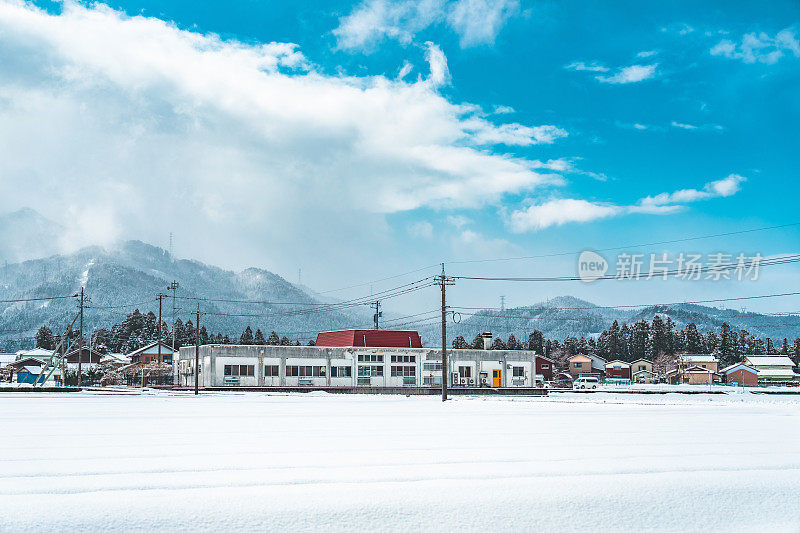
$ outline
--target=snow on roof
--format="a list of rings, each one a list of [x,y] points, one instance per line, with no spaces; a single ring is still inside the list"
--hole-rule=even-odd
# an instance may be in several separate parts
[[[760,366],[785,366],[790,367],[794,366],[794,362],[787,356],[746,356],[746,360],[752,365],[757,367]]]
[[[791,369],[758,369],[758,377],[780,377],[793,378],[797,376]]]
[[[735,363],[724,368],[719,371],[723,373],[727,374],[735,371],[739,369],[744,369],[753,373],[757,373],[757,370],[751,366],[747,365],[743,363]]]
[[[149,344],[131,352],[126,355],[130,357],[137,355],[150,349],[150,348],[157,347],[158,342],[154,342]],[[164,343],[162,341],[162,349],[166,350],[166,352],[162,351],[162,352],[167,354],[172,353],[172,348]]]
[[[716,373],[706,368],[696,365],[694,365],[684,370],[685,373]]]
[[[615,360],[607,362],[605,366],[608,367],[612,366],[619,365],[626,367],[630,367],[630,363],[625,362],[625,361],[618,360]]]
[[[689,363],[710,363],[717,362],[717,358],[713,355],[709,354],[682,354],[678,356],[681,361]]]
[[[21,350],[16,353],[19,357],[36,357],[49,356],[53,354],[53,350],[49,350],[41,348],[37,348],[29,350]]]
[[[652,364],[652,361],[648,359],[642,358],[635,360],[630,364],[632,364],[640,362],[644,362]]]
[[[108,353],[101,358],[101,362],[108,361],[116,361],[124,363],[130,363],[130,357],[126,356],[122,354],[114,353]]]
[[[0,366],[13,362],[16,360],[17,355],[15,354],[0,353]]]

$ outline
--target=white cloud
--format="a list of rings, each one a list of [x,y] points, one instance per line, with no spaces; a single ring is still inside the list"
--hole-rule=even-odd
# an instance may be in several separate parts
[[[671,126],[682,129],[690,130],[694,130],[698,129],[697,126],[691,124],[683,123],[679,123],[675,121],[671,121]]]
[[[578,199],[559,199],[550,201],[537,205],[532,205],[526,208],[511,213],[509,223],[511,230],[517,233],[540,230],[555,225],[559,226],[569,222],[587,222],[616,215],[621,209],[617,206],[595,203]]]
[[[498,105],[494,107],[493,112],[495,114],[510,114],[515,112],[514,108],[509,106],[499,105]]]
[[[658,63],[647,65],[633,65],[621,68],[618,72],[611,76],[596,76],[596,79],[604,83],[617,84],[624,84],[640,82],[651,78],[655,75]]]
[[[494,44],[495,39],[509,18],[519,13],[519,0],[458,0],[452,3],[447,18],[448,24],[460,37],[460,43],[463,48],[485,44]]]
[[[429,41],[425,43],[427,48],[426,53],[426,60],[429,64],[430,68],[430,73],[429,82],[435,87],[449,84],[450,80],[450,76],[446,57],[440,48],[433,43]]]
[[[743,176],[732,174],[725,178],[707,183],[702,189],[685,189],[669,193],[662,193],[653,197],[647,197],[641,200],[638,205],[646,208],[654,206],[664,206],[676,204],[682,204],[719,197],[729,197],[736,193],[740,190],[741,183],[747,180]]]
[[[763,32],[745,34],[739,43],[726,39],[722,40],[710,49],[710,54],[741,60],[745,63],[755,63],[774,64],[788,53],[796,58],[800,56],[800,43],[792,29],[788,28],[778,32],[774,38]]]
[[[552,125],[547,125],[531,127],[518,124],[505,124],[500,126],[488,128],[482,127],[483,121],[480,121],[481,127],[477,129],[474,137],[477,143],[482,144],[500,144],[520,146],[528,146],[538,144],[551,144],[560,138],[566,137],[568,135],[567,131]]]
[[[399,72],[396,79],[398,80],[402,80],[413,70],[413,66],[410,62],[406,61],[404,61],[404,63]]]
[[[662,193],[658,195],[641,199],[634,205],[621,206],[607,203],[592,202],[580,199],[557,199],[529,206],[512,212],[506,222],[512,231],[517,233],[540,230],[552,226],[558,226],[573,222],[588,222],[600,219],[635,213],[657,215],[663,215],[677,212],[685,209],[685,204],[702,200],[732,196],[740,190],[740,184],[747,179],[734,173],[725,178],[707,183],[702,189],[685,189],[669,193]]]
[[[471,219],[462,215],[449,215],[447,218],[447,222],[451,225],[459,229],[471,223]]]
[[[418,33],[433,25],[446,24],[459,36],[461,48],[482,45],[491,45],[508,20],[519,12],[519,0],[407,0],[396,2],[385,0],[366,0],[355,8],[353,12],[339,20],[339,26],[333,31],[340,49],[370,51],[374,49],[377,43],[385,39],[393,39],[405,44],[412,42]]]
[[[429,239],[433,237],[433,225],[429,222],[425,221],[421,221],[410,225],[408,228],[408,233],[413,237]]]
[[[651,57],[657,54],[658,52],[654,50],[650,50],[652,51],[642,51],[636,54],[637,58],[644,58]]]
[[[708,124],[698,125],[686,123],[681,123],[673,120],[670,124],[672,127],[689,131],[710,131],[718,133],[724,131],[725,128],[723,126],[715,124]]]
[[[564,68],[571,70],[580,71],[601,72],[605,72],[609,71],[609,68],[603,65],[599,64],[595,62],[588,64],[584,62],[578,61],[565,66]]]
[[[476,115],[476,106],[450,103],[436,88],[448,81],[446,59],[437,46],[428,46],[431,75],[414,83],[378,76],[324,75],[292,43],[246,44],[188,31],[156,18],[128,17],[105,6],[64,3],[61,15],[52,15],[27,3],[0,1],[0,47],[6,60],[0,63],[0,208],[35,205],[48,215],[73,206],[107,205],[105,225],[126,235],[149,239],[168,231],[198,232],[217,242],[230,241],[230,249],[243,250],[239,239],[297,246],[300,241],[326,242],[357,231],[374,237],[386,228],[384,214],[426,206],[475,208],[559,179],[536,171],[532,161],[497,152],[502,144],[526,145],[551,142],[567,133],[554,126],[499,125]],[[158,213],[163,224],[154,225],[145,212]]]

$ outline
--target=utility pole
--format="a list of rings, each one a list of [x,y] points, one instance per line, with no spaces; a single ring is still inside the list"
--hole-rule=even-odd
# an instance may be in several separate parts
[[[173,281],[168,285],[167,290],[172,290],[173,292],[172,320],[172,344],[171,348],[174,356],[175,348],[175,332],[176,310],[176,294],[179,287],[179,283],[177,281]]]
[[[441,275],[435,277],[435,281],[441,288],[441,317],[442,339],[442,401],[447,401],[447,391],[449,375],[447,360],[447,348],[446,325],[447,308],[446,301],[446,285],[454,285],[455,282],[453,278],[448,278],[445,273],[445,264],[442,262],[442,271]]]
[[[78,383],[78,387],[80,387],[82,382],[82,365],[83,333],[84,311],[84,301],[85,297],[84,292],[84,287],[81,287],[80,298],[80,322],[79,331],[78,354],[78,369],[77,373]]]
[[[158,360],[159,364],[163,362],[162,355],[162,349],[161,345],[162,337],[162,305],[163,299],[166,295],[162,293],[158,293],[157,297],[159,306],[158,317],[157,337],[158,349]]]
[[[375,301],[369,305],[376,310],[373,316],[374,325],[374,329],[379,330],[379,318],[382,317],[382,313],[380,310],[380,301]]]
[[[200,306],[199,301],[197,305],[196,316],[196,332],[195,355],[195,395],[199,395],[199,349],[200,343],[199,339],[200,321]]]

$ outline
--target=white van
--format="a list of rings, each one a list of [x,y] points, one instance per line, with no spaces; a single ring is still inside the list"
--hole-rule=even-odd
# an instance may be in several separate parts
[[[573,390],[597,389],[599,384],[599,379],[596,377],[578,377],[573,383]]]

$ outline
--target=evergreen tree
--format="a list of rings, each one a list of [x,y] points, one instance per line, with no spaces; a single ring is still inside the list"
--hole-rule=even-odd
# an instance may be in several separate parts
[[[201,345],[204,345],[209,344],[209,335],[205,327],[206,326],[201,326],[199,334],[199,340]]]
[[[783,355],[787,355],[787,357],[790,353],[789,343],[787,338],[784,338],[783,341],[781,351],[780,353]]]
[[[497,337],[493,339],[491,346],[492,351],[493,350],[503,350],[507,349],[505,342],[499,337]]]
[[[736,333],[732,333],[729,325],[724,322],[721,327],[717,349],[718,354],[721,366],[724,367],[737,362],[737,357],[734,344],[737,337]]]
[[[289,338],[285,336],[280,339],[280,345],[284,346],[288,346],[291,345],[291,342]]]
[[[255,335],[254,334],[253,344],[258,345],[264,345],[266,344],[266,340],[264,338],[262,331],[259,329],[257,329]]]
[[[690,322],[686,326],[684,330],[685,332],[685,339],[686,344],[685,349],[687,353],[702,353],[705,347],[705,343],[701,335],[698,331],[695,324]]]
[[[615,359],[618,359],[624,361],[631,361],[635,359],[631,355],[631,330],[625,322],[620,329],[619,350],[616,356],[611,356]]]
[[[252,345],[254,341],[254,338],[252,330],[248,325],[242,334],[241,333],[240,340],[240,344],[245,345]]]
[[[624,359],[628,362],[638,359],[648,357],[649,335],[649,325],[647,321],[642,320],[633,324],[631,331],[630,350],[628,354],[628,359]]]
[[[452,345],[453,349],[465,349],[470,347],[464,338],[464,337],[459,335],[454,340],[453,338]]]
[[[310,346],[315,346],[315,341],[316,340],[313,339],[309,340],[309,341],[307,345]]]
[[[528,349],[534,351],[539,354],[544,354],[545,349],[543,333],[539,330],[535,330],[529,335],[528,344]]]
[[[270,345],[280,345],[280,339],[276,332],[274,331],[273,330],[267,339],[267,344]]]
[[[483,349],[484,345],[483,337],[479,334],[477,334],[472,343],[471,347],[474,349]]]
[[[793,345],[793,349],[792,351],[794,360],[796,364],[800,364],[800,338],[796,338]]]
[[[521,350],[522,346],[513,334],[511,334],[508,339],[507,344],[507,349],[510,350]]]
[[[41,326],[37,332],[35,338],[36,344],[36,348],[40,348],[48,350],[54,350],[56,346],[55,338],[53,335],[52,330],[46,326]]]
[[[660,353],[669,353],[670,347],[670,334],[668,331],[666,323],[663,321],[659,315],[655,315],[650,330],[650,339],[648,353],[646,357],[652,360]]]

